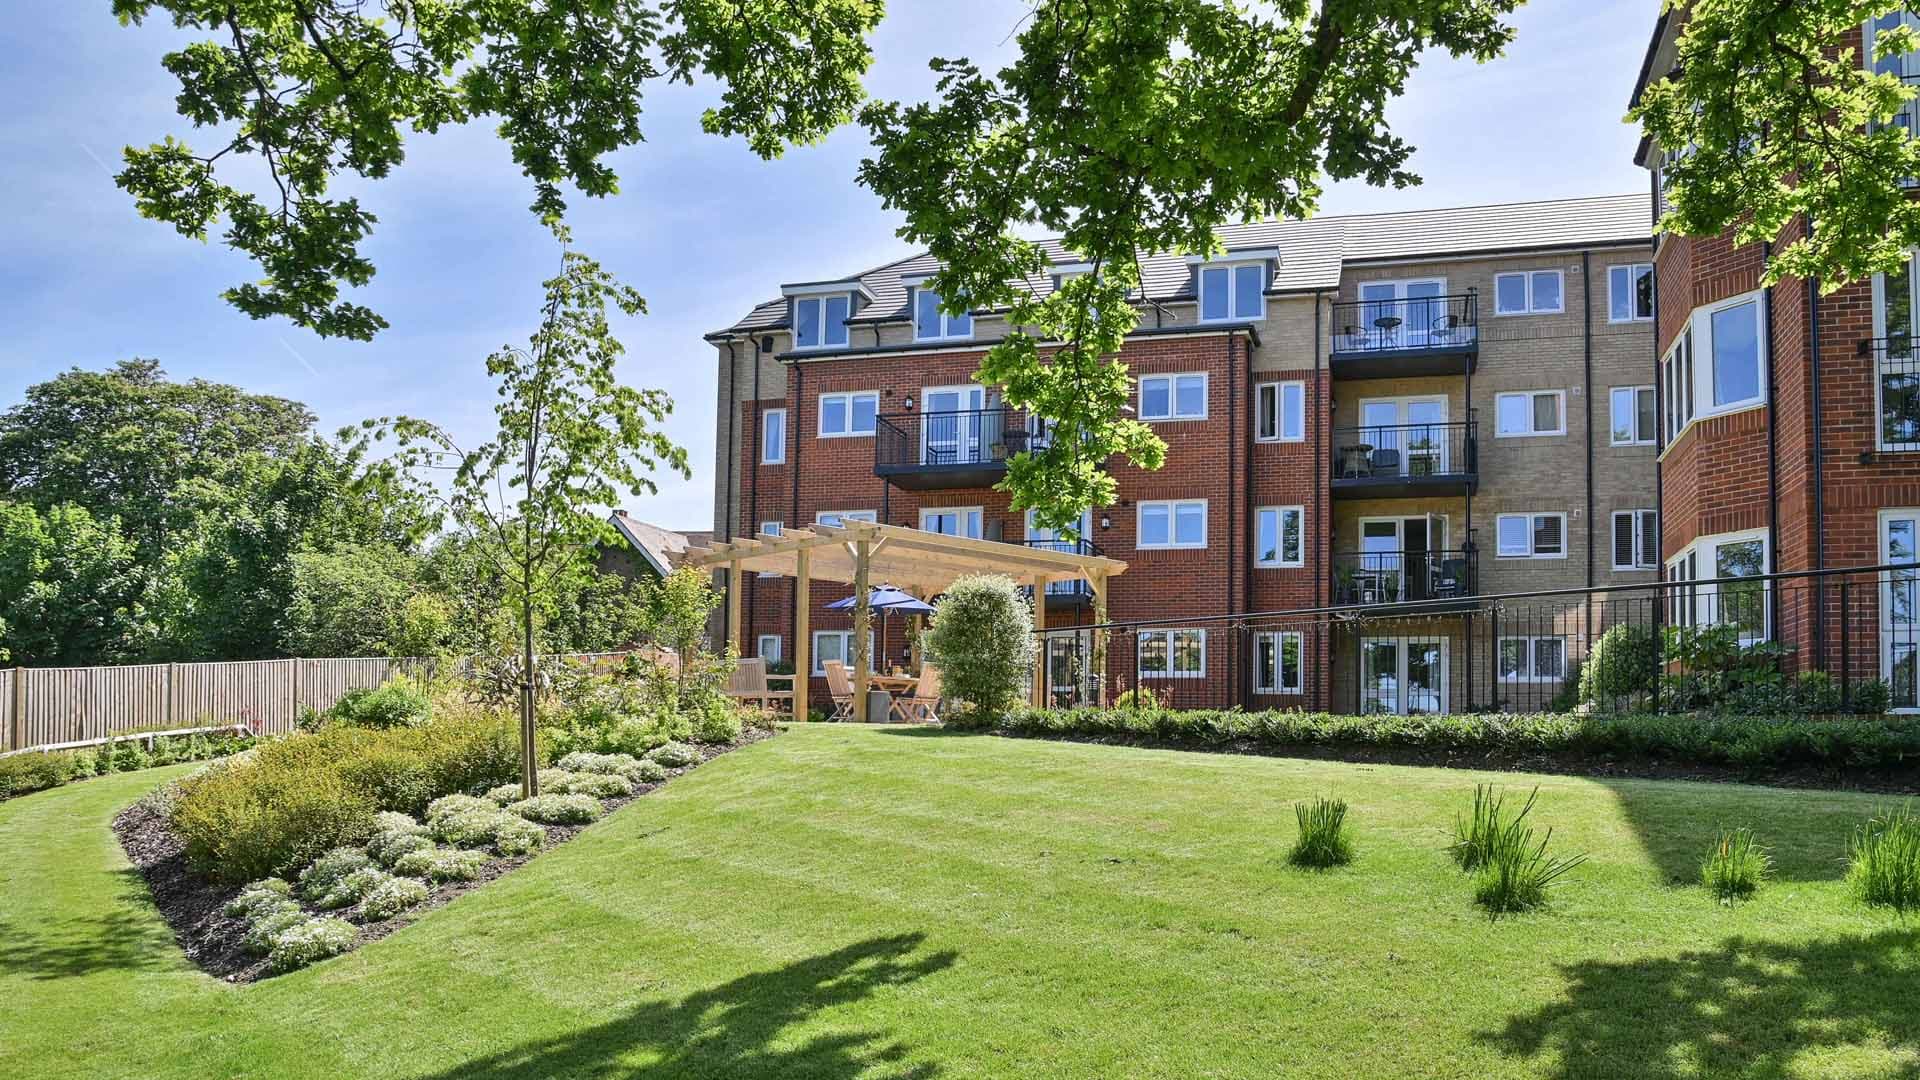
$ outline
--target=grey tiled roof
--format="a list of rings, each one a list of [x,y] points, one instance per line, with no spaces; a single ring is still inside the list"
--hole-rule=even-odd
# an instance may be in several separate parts
[[[1269,289],[1281,292],[1337,289],[1345,264],[1650,241],[1651,209],[1648,194],[1631,194],[1558,200],[1245,223],[1218,230],[1227,249],[1260,248],[1279,249],[1279,269]],[[873,294],[875,300],[849,321],[858,324],[907,318],[907,290],[901,278],[933,273],[940,264],[924,252],[855,275]],[[1193,275],[1183,252],[1148,255],[1142,262],[1142,291],[1155,301],[1192,299]],[[783,297],[759,303],[749,314],[711,337],[785,327],[789,307]],[[1058,263],[1075,259],[1055,240],[1042,240],[1050,259]],[[1030,278],[1027,287],[1043,294],[1051,288],[1051,277]]]

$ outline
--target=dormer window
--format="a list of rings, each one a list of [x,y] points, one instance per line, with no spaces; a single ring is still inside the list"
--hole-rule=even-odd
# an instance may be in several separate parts
[[[912,289],[915,336],[917,341],[927,341],[972,338],[971,313],[947,314],[941,310],[942,296],[921,286]]]
[[[1262,260],[1258,262],[1201,265],[1198,276],[1200,317],[1202,321],[1260,321],[1265,317],[1265,290],[1270,277],[1268,262]]]
[[[836,347],[846,346],[849,340],[847,320],[851,312],[851,299],[850,295],[803,296],[794,298],[794,342],[797,349]]]

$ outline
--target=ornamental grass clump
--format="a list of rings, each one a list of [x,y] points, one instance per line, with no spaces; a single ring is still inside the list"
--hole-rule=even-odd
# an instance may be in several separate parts
[[[1849,844],[1850,862],[1846,880],[1855,897],[1868,905],[1890,907],[1902,918],[1920,906],[1920,821],[1911,802],[1901,807],[1875,816],[1857,829]]]
[[[1553,832],[1550,828],[1535,845],[1533,830],[1515,824],[1497,841],[1487,861],[1476,871],[1474,899],[1494,917],[1533,910],[1546,904],[1548,889],[1587,858],[1584,854],[1568,858],[1548,856],[1545,852]]]
[[[556,794],[536,796],[510,805],[508,810],[530,821],[553,825],[583,824],[596,820],[601,816],[602,808],[598,800],[586,795]]]
[[[1771,864],[1770,855],[1756,841],[1751,830],[1743,827],[1722,832],[1706,855],[1701,868],[1701,882],[1720,903],[1730,906],[1739,901],[1749,899],[1755,894],[1770,871]]]
[[[1473,871],[1490,861],[1499,844],[1510,842],[1534,806],[1538,795],[1537,785],[1532,791],[1518,813],[1508,822],[1504,816],[1504,793],[1497,793],[1493,785],[1477,785],[1471,815],[1457,819],[1454,842],[1449,846],[1449,853],[1462,870]]]
[[[1295,803],[1299,835],[1287,861],[1296,866],[1317,869],[1323,869],[1349,864],[1354,856],[1354,846],[1346,828],[1348,805],[1344,800],[1320,797],[1312,801]]]

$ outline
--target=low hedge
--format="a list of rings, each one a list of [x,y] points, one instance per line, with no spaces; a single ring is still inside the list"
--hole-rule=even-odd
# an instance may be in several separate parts
[[[135,771],[157,766],[214,759],[244,750],[255,742],[251,735],[223,731],[188,735],[153,737],[151,750],[140,738],[118,738],[98,746],[66,751],[17,753],[0,758],[0,800],[60,786],[72,781],[117,772]]]
[[[1139,740],[1191,747],[1275,748],[1325,747],[1390,748],[1434,752],[1471,752],[1489,756],[1557,754],[1580,757],[1622,757],[1683,764],[1726,766],[1751,769],[1809,767],[1893,770],[1920,764],[1920,717],[1743,717],[1696,715],[1616,715],[1530,714],[1399,716],[1362,716],[1292,711],[1125,709],[1019,710],[1004,716],[991,730],[1018,736]]]

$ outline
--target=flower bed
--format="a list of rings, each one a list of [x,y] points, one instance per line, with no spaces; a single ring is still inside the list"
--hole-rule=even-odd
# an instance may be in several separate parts
[[[113,826],[186,954],[210,974],[242,983],[301,967],[385,936],[458,895],[512,871],[544,850],[571,840],[598,818],[659,787],[663,782],[731,750],[769,736],[771,731],[750,728],[731,744],[687,747],[664,755],[689,764],[652,766],[624,755],[590,755],[553,775],[556,788],[572,789],[575,778],[621,776],[629,792],[600,798],[583,792],[543,794],[525,816],[514,812],[518,797],[504,809],[493,799],[457,794],[432,800],[421,817],[394,810],[373,811],[359,836],[303,862],[298,870],[245,883],[222,882],[201,872],[173,824],[181,786],[172,784],[135,803],[116,818]],[[579,787],[610,790],[594,781],[580,779]],[[627,782],[627,775],[659,778]]]

